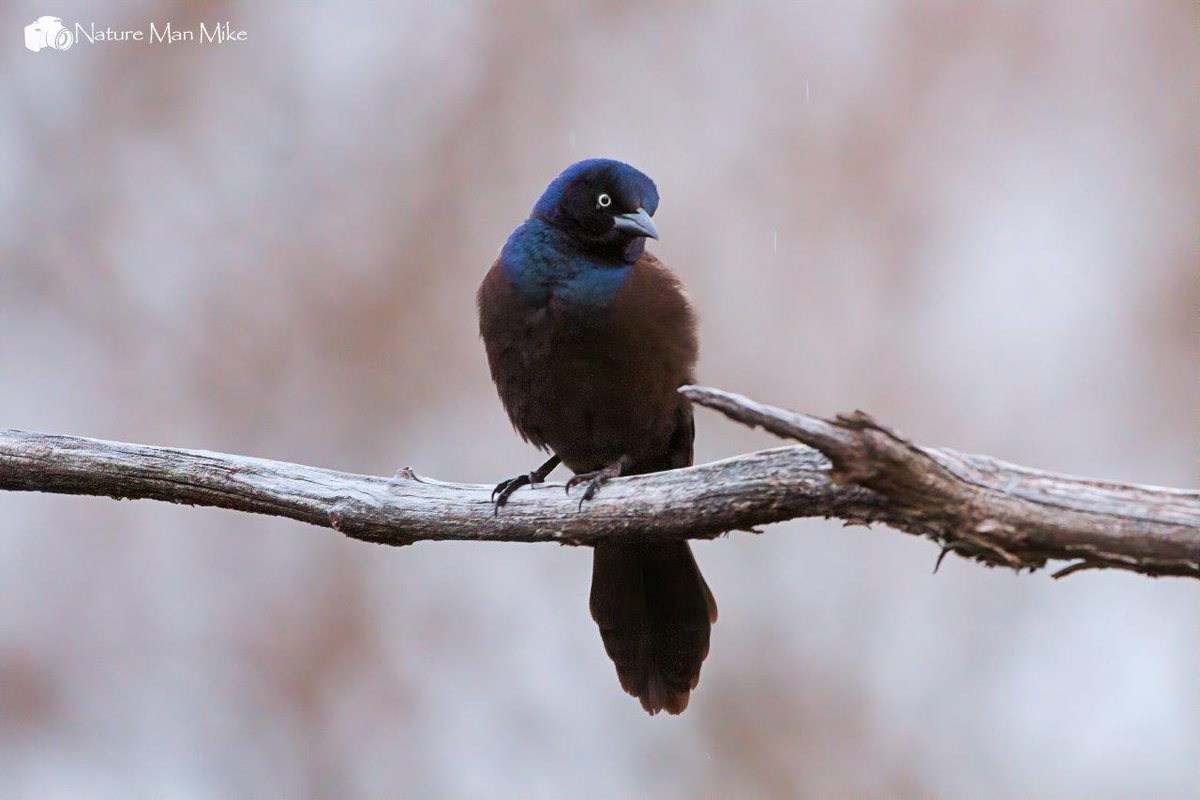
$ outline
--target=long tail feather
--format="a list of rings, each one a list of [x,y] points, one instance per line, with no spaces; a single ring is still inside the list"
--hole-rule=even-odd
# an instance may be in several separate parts
[[[716,603],[686,542],[663,544],[605,545],[595,546],[590,606],[608,653],[615,664],[622,689],[639,699],[644,709],[652,715],[664,710],[677,715],[687,707],[691,690],[697,687],[701,666],[708,653],[711,627],[717,617]]]

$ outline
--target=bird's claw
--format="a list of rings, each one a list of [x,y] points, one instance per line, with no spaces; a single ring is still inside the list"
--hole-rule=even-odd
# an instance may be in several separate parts
[[[510,496],[518,489],[527,485],[532,488],[544,482],[547,476],[561,463],[561,459],[555,454],[537,469],[530,472],[498,483],[491,493],[491,500],[494,505],[494,515],[498,515],[499,508],[505,504]]]
[[[619,466],[615,465],[599,470],[578,474],[571,477],[567,482],[564,490],[568,495],[573,487],[582,484],[586,484],[585,488],[578,505],[578,510],[582,509],[582,504],[594,498],[602,484],[611,478],[616,477],[620,474]]]
[[[492,491],[490,499],[495,503],[497,494],[503,494],[510,491],[510,487],[518,488],[528,480],[528,475],[522,475],[516,477],[504,480],[498,483]]]
[[[515,491],[524,486],[529,486],[533,488],[544,482],[544,476],[539,475],[537,471],[527,473],[499,482],[493,490],[491,496],[494,507],[494,515],[498,515],[499,508],[506,504],[507,500]]]
[[[496,485],[491,494],[491,500],[494,506],[494,515],[497,515],[500,507],[504,505],[508,499],[515,491],[523,486],[534,484],[532,473],[521,475],[502,481]]]
[[[603,480],[599,477],[575,481],[576,484],[586,482],[586,486],[577,506],[577,510],[582,510],[583,503],[593,498],[596,494]],[[569,494],[570,485],[568,485],[567,490]]]

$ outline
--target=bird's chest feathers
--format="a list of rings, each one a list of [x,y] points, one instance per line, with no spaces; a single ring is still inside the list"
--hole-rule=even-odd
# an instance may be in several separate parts
[[[525,223],[512,235],[502,250],[501,257],[504,271],[524,303],[535,308],[549,306],[552,301],[581,310],[606,307],[614,299],[629,275],[633,265],[617,262],[602,262],[578,252],[562,239],[562,234],[536,222]]]

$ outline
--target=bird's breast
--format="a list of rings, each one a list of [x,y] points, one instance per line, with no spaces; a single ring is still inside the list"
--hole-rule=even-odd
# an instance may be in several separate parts
[[[596,469],[632,452],[651,445],[669,431],[681,401],[676,388],[690,379],[696,353],[694,319],[676,280],[662,267],[653,262],[630,267],[614,286],[591,282],[557,284],[538,302],[528,302],[502,269],[492,271],[480,292],[481,327],[495,383],[517,431],[534,443],[550,447],[573,469]],[[612,292],[606,303],[580,302],[579,297],[594,298],[604,291]]]

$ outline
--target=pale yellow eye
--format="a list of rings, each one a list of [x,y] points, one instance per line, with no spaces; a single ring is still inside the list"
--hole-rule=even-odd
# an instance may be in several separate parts
[[[612,205],[612,200],[610,196],[606,193],[601,193],[597,199],[597,205],[601,208],[606,208]]]

